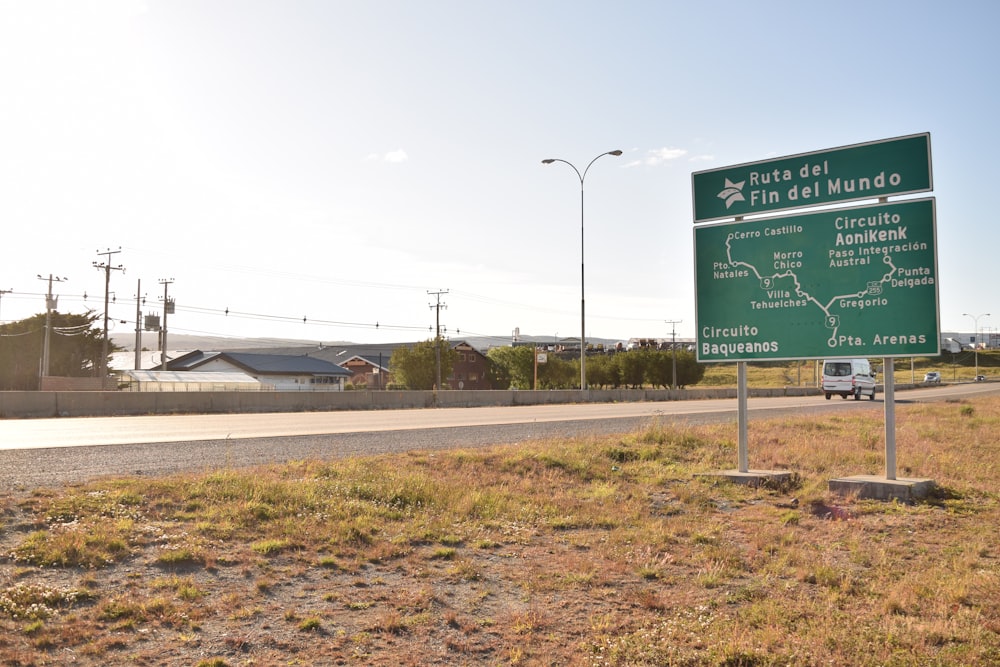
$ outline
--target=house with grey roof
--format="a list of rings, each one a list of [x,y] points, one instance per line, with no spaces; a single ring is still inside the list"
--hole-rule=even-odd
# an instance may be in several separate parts
[[[349,371],[329,361],[305,354],[295,355],[248,353],[242,352],[205,352],[197,350],[168,361],[166,370],[181,372],[241,372],[279,391],[343,391],[345,382],[352,376]],[[153,370],[164,370],[158,367]]]

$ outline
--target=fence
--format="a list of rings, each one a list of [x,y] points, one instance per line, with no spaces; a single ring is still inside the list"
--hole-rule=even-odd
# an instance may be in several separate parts
[[[734,388],[710,389],[644,390],[594,390],[512,391],[506,390],[388,391],[306,392],[262,391],[254,392],[211,391],[181,392],[18,391],[0,392],[0,418],[22,418],[170,414],[288,412],[457,407],[506,406],[592,402],[596,403],[686,400],[737,397]],[[788,387],[769,389],[750,389],[751,396],[819,395],[818,388]]]

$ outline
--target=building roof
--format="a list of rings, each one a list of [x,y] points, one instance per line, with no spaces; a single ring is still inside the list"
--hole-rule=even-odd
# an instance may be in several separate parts
[[[394,349],[401,346],[408,347],[416,343],[364,344],[342,343],[303,346],[288,346],[269,348],[248,349],[232,350],[236,352],[252,352],[300,356],[306,354],[310,357],[325,360],[338,365],[351,358],[357,356],[372,360],[376,366],[381,354],[383,368],[387,368]]]
[[[303,375],[339,377],[350,377],[350,372],[331,362],[304,354],[294,355],[233,352],[204,352],[197,350],[167,362],[169,369],[189,372],[215,360],[221,360],[256,375],[288,375],[292,374]]]
[[[360,358],[375,366],[387,371],[392,371],[390,361],[394,350],[400,347],[410,348],[426,341],[415,341],[398,343],[372,344],[339,343],[335,344],[304,347],[288,347],[268,349],[266,351],[272,354],[299,355],[307,352],[309,357],[323,359],[338,365],[342,365],[347,361],[354,358]],[[481,354],[484,352],[462,339],[449,340],[449,345],[453,348],[462,344],[468,344]],[[176,367],[175,362],[171,361],[170,368]]]
[[[307,355],[294,356],[273,354],[262,354],[225,352],[220,355],[230,362],[254,372],[261,374],[283,374],[296,373],[314,375],[324,375],[341,377],[351,375],[346,370],[331,362]]]
[[[108,368],[118,371],[135,370],[135,351],[117,351],[110,355]],[[139,355],[140,369],[148,370],[160,367],[162,351],[141,350]],[[167,350],[168,365],[173,366],[173,361],[190,353],[189,349],[182,350]]]
[[[354,360],[361,360],[374,368],[378,368],[382,370],[388,370],[389,363],[391,355],[387,356],[369,355],[356,354],[339,362],[340,366],[345,367],[350,362]]]

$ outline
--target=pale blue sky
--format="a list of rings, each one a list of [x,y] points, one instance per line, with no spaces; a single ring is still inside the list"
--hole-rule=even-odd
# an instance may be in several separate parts
[[[945,330],[973,328],[967,313],[997,312],[978,321],[981,328],[1000,326],[990,271],[1000,245],[992,198],[999,154],[997,2],[700,2],[250,1],[0,2],[0,215],[4,229],[0,284],[0,321],[44,312],[42,273],[70,278],[56,287],[62,311],[103,310],[103,274],[91,266],[99,250],[123,248],[112,260],[127,269],[112,276],[118,332],[133,330],[137,279],[151,311],[159,312],[163,277],[177,301],[170,332],[332,341],[381,342],[426,339],[435,320],[428,291],[448,290],[441,319],[451,337],[522,334],[567,337],[580,334],[580,203],[578,178],[566,164],[541,165],[542,158],[563,158],[583,169],[595,155],[620,148],[625,155],[601,158],[586,176],[586,334],[600,338],[668,337],[675,319],[679,336],[693,336],[695,327],[690,178],[691,171],[930,131],[937,203],[941,322]],[[267,318],[224,316],[225,309]]]

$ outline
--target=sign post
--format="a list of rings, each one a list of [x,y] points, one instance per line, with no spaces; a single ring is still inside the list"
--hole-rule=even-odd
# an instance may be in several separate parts
[[[928,493],[932,480],[896,480],[893,356],[940,355],[935,199],[931,198],[888,202],[888,196],[931,191],[930,134],[924,133],[692,173],[695,268],[697,361],[738,363],[738,470],[725,476],[738,481],[782,480],[778,471],[750,471],[748,462],[746,361],[751,360],[781,360],[883,357],[886,436],[886,473],[884,479],[863,476],[830,481],[830,491],[856,492],[863,497],[907,499]],[[791,209],[822,206],[875,198],[880,203],[779,216],[771,214]],[[701,226],[696,223],[729,220]]]

